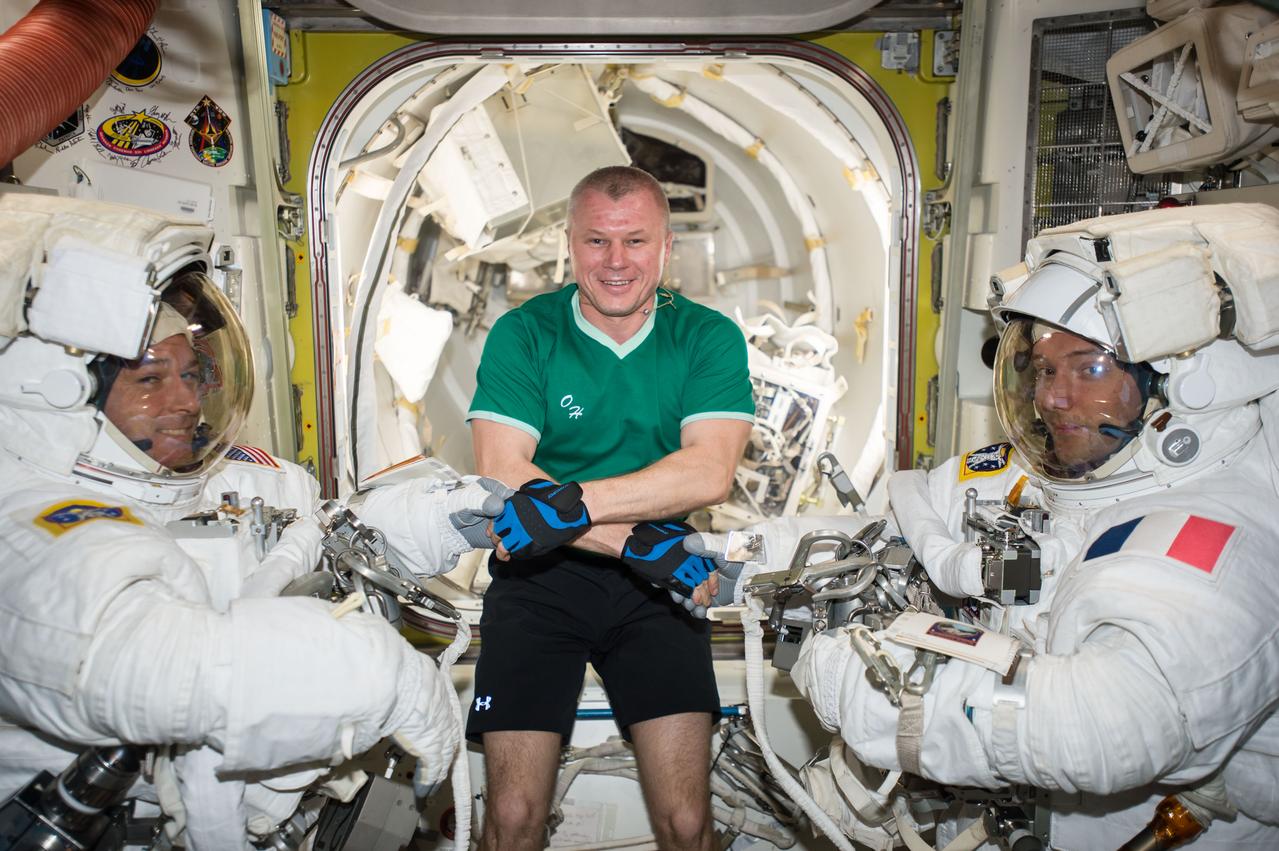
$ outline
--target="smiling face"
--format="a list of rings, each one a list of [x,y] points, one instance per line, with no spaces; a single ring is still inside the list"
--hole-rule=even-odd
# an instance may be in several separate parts
[[[581,311],[586,320],[621,342],[639,330],[646,318],[643,309],[651,307],[672,247],[673,235],[669,230],[665,212],[650,192],[638,188],[614,200],[599,190],[587,189],[575,199],[568,225],[570,259],[579,289]]]
[[[1034,370],[1034,404],[1051,440],[1052,451],[1060,465],[1067,468],[1092,468],[1109,458],[1129,437],[1124,433],[1140,416],[1145,403],[1134,376],[1107,351],[1095,343],[1062,330],[1051,330],[1036,340],[1031,351],[1031,364]]]
[[[103,409],[106,416],[125,436],[155,461],[171,470],[178,470],[196,461],[193,444],[201,412],[201,372],[195,353],[184,334],[175,334],[149,346],[138,360],[125,364],[112,384]]]

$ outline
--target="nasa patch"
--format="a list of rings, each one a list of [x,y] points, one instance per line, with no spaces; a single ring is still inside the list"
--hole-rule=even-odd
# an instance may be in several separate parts
[[[87,105],[82,104],[70,115],[52,129],[36,143],[37,147],[50,153],[57,153],[74,145],[85,137],[88,123],[88,112]]]
[[[107,520],[138,525],[143,525],[141,521],[133,515],[127,507],[109,505],[87,500],[78,500],[58,503],[41,510],[34,520],[36,526],[58,536],[85,523],[96,520]]]
[[[997,475],[1007,468],[1010,462],[1012,447],[1010,443],[999,443],[978,449],[965,454],[959,467],[958,477],[960,481],[981,477]]]
[[[181,138],[171,127],[171,115],[157,106],[135,110],[122,103],[111,107],[109,117],[99,124],[94,139],[94,148],[108,160],[132,168],[143,167],[167,155]]]
[[[163,63],[163,49],[165,44],[153,27],[148,32],[143,34],[127,56],[121,61],[111,73],[108,81],[116,88],[130,91],[134,91],[153,84],[160,80]]]
[[[222,167],[230,161],[233,150],[233,141],[229,129],[230,119],[225,112],[206,94],[185,118],[185,122],[192,128],[189,138],[189,147],[193,155],[201,164],[212,167]]]

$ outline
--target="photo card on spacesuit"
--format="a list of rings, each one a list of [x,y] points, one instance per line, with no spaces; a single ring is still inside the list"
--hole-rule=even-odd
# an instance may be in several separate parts
[[[978,626],[920,612],[905,612],[897,617],[884,633],[885,638],[897,643],[972,662],[1004,675],[1009,671],[1020,648],[1018,641],[1007,636],[985,630]]]

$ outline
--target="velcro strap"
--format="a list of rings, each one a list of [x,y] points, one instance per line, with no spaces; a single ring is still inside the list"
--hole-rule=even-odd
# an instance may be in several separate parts
[[[654,523],[643,523],[634,525],[627,542],[638,555],[647,555],[655,544],[665,540],[669,537]]]
[[[1018,706],[1007,702],[996,702],[991,709],[991,743],[989,752],[993,758],[993,768],[1001,775],[1007,777],[1018,777],[1023,774],[1018,756],[1019,752],[1017,728]]]
[[[568,482],[553,490],[551,494],[543,500],[561,513],[571,510],[581,501],[583,494],[581,486],[576,482]]]
[[[903,772],[917,775],[921,774],[921,755],[925,716],[923,697],[905,689],[900,694],[901,705],[896,738],[896,749],[900,766]]]

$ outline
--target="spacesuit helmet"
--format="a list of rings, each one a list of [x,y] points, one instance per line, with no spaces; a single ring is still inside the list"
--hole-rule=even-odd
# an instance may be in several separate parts
[[[1001,332],[994,363],[995,405],[1002,427],[1026,464],[1057,493],[1094,494],[1127,482],[1126,494],[1168,485],[1238,451],[1261,429],[1257,401],[1279,389],[1279,318],[1274,306],[1279,289],[1279,211],[1250,203],[1197,208],[1163,209],[1093,219],[1044,231],[1027,245],[1026,262],[992,279],[991,312]]]
[[[0,202],[0,334],[0,444],[14,456],[54,474],[80,477],[89,488],[113,490],[156,505],[180,505],[197,498],[209,468],[220,459],[246,419],[253,392],[253,367],[247,336],[234,308],[209,275],[212,232],[206,227],[135,207],[39,195],[1,193]]]
[[[243,327],[227,299],[197,263],[172,276],[161,291],[151,335],[137,358],[126,359],[115,355],[99,355],[88,365],[96,386],[91,402],[101,413],[103,433],[142,470],[157,477],[188,478],[199,475],[220,458],[243,424],[253,392],[251,360]]]

